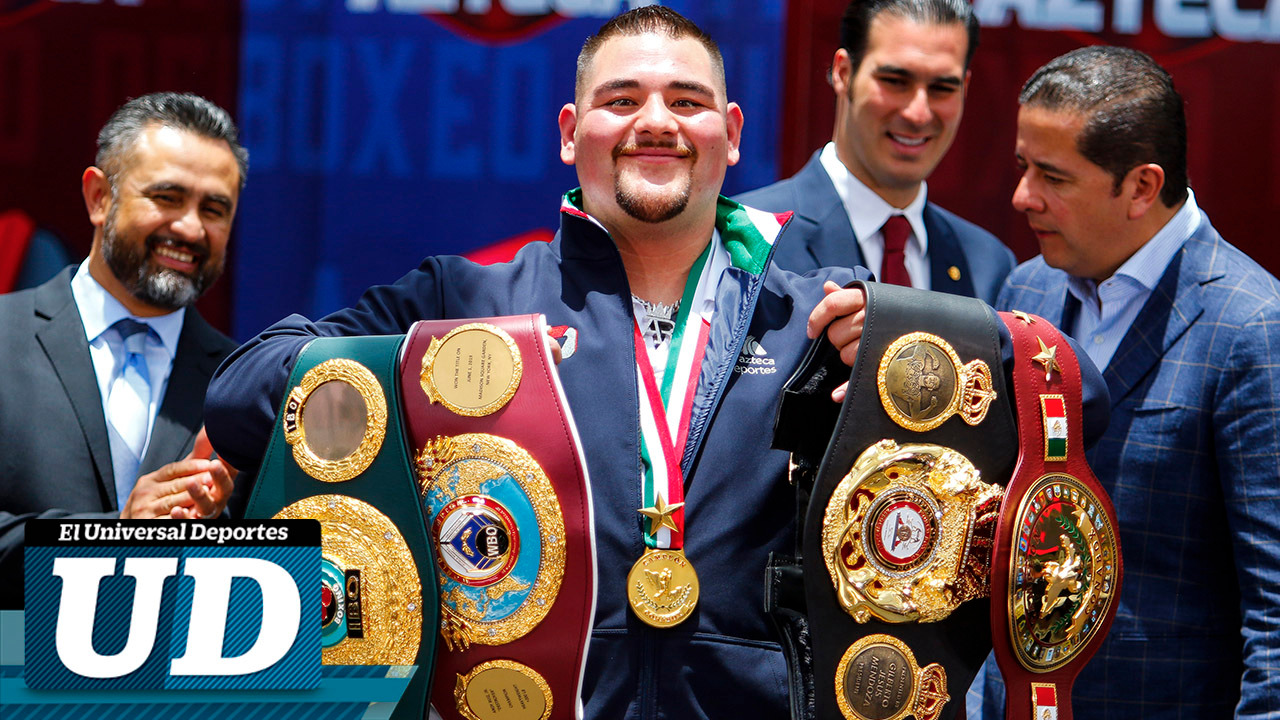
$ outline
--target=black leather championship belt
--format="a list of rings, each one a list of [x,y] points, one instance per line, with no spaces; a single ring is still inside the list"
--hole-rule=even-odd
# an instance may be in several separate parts
[[[396,367],[404,336],[314,339],[300,352],[245,516],[252,518],[318,519],[321,524],[322,546],[321,587],[317,588],[317,605],[322,605],[322,663],[334,665],[376,665],[417,667],[392,717],[418,719],[426,715],[438,611],[435,573],[400,412]]]
[[[440,586],[442,642],[438,650],[432,704],[442,717],[472,720],[535,720],[581,718],[580,696],[586,649],[594,617],[595,575],[591,506],[586,464],[555,366],[544,320],[536,315],[484,319],[419,322],[410,331],[400,373],[406,421],[415,458],[420,504],[435,557],[433,568]]]
[[[1005,481],[1013,468],[1017,447],[1010,393],[1005,384],[996,314],[979,300],[876,283],[860,283],[866,294],[865,324],[852,374],[823,336],[813,343],[803,367],[787,382],[775,429],[775,446],[791,451],[800,517],[799,560],[773,557],[767,575],[766,602],[782,634],[791,676],[793,717],[853,720],[950,719],[963,704],[964,694],[991,647],[988,599],[992,543]],[[850,387],[842,406],[830,401],[831,390],[848,378]]]
[[[1071,347],[1050,323],[1036,316],[1017,312],[1000,314],[1012,336],[1014,351],[1014,380],[1021,445],[1018,461],[999,519],[991,578],[992,596],[990,615],[996,658],[1006,684],[1006,719],[1011,720],[1071,720],[1071,689],[1076,676],[1101,645],[1116,612],[1122,577],[1122,563],[1114,507],[1086,462],[1083,441],[1082,384],[1079,366]]]

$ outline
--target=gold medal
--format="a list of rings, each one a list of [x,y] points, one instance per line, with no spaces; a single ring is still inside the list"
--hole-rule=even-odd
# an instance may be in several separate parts
[[[630,571],[627,582],[629,602],[636,615],[648,625],[658,628],[668,628],[679,624],[691,614],[697,603],[699,595],[699,582],[695,571],[682,550],[656,549],[647,549]]]

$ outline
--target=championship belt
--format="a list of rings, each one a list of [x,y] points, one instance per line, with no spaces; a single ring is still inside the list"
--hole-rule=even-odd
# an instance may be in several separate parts
[[[866,295],[864,329],[852,374],[823,336],[815,341],[802,368],[787,382],[775,429],[775,446],[791,451],[801,525],[799,561],[773,557],[768,572],[766,602],[782,633],[791,676],[793,717],[862,720],[953,718],[990,647],[987,602],[992,543],[1003,487],[1015,460],[1016,434],[1001,359],[999,327],[994,313],[979,300],[876,283],[861,283]],[[795,607],[794,566],[803,568],[803,611]],[[831,402],[830,392],[847,378],[850,386],[842,406]],[[806,649],[813,662],[804,668]]]
[[[435,555],[433,569],[441,587],[440,647],[432,703],[443,718],[475,720],[536,720],[580,717],[582,672],[595,609],[595,576],[591,505],[586,465],[569,408],[557,376],[546,325],[539,315],[418,323],[410,330],[401,372],[406,422],[414,449],[420,505]]]
[[[418,666],[393,716],[418,719],[425,715],[430,685],[438,604],[433,564],[399,410],[400,403],[396,367],[404,336],[316,338],[300,352],[245,516],[252,518],[318,519],[321,523],[322,546],[321,586],[316,598],[322,602],[322,663],[334,665]]]
[[[1000,315],[1012,334],[1014,346],[1014,380],[1021,445],[1017,466],[1009,485],[997,528],[995,555],[991,570],[991,622],[996,658],[1006,685],[1006,717],[1010,720],[1071,720],[1070,695],[1075,677],[1102,644],[1116,611],[1122,576],[1122,564],[1114,507],[1086,462],[1083,444],[1081,374],[1075,355],[1058,330],[1041,318],[1016,311]]]

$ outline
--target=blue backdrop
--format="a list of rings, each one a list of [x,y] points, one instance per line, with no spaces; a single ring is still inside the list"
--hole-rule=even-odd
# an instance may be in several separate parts
[[[317,1],[250,0],[244,4],[238,108],[244,143],[253,152],[250,179],[239,212],[234,252],[233,334],[242,340],[292,311],[314,318],[354,302],[368,285],[393,281],[430,254],[467,252],[539,228],[554,230],[560,194],[577,185],[574,169],[559,161],[558,111],[572,99],[575,59],[584,38],[630,3],[613,0],[508,0],[504,7],[554,6],[573,17],[547,16],[514,31],[497,24],[510,19],[499,0],[463,25],[458,16],[419,12],[419,8],[458,5],[456,0]],[[742,105],[747,118],[741,163],[730,171],[725,190],[730,193],[771,182],[778,172],[775,145],[784,2],[666,2],[708,30],[723,45],[730,97]]]

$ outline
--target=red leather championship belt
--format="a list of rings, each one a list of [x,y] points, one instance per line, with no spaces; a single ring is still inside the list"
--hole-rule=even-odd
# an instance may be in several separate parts
[[[538,314],[474,320],[419,322],[411,329],[401,367],[403,404],[415,459],[428,536],[433,549],[440,590],[441,624],[431,702],[442,717],[472,720],[536,720],[581,718],[580,694],[585,655],[595,610],[595,576],[591,502],[585,461],[566,399],[558,380],[545,323]]]
[[[1008,485],[997,528],[991,579],[991,622],[995,654],[1007,688],[1006,720],[1071,720],[1070,694],[1075,677],[1102,644],[1116,611],[1122,576],[1122,564],[1114,507],[1086,462],[1083,443],[1081,371],[1071,348],[1056,328],[1041,318],[1016,311],[1000,315],[1010,330],[1014,346],[1014,387],[1021,450],[1014,474]]]

